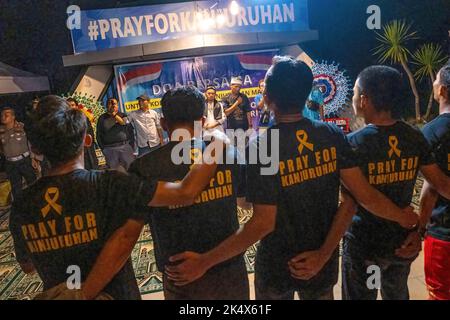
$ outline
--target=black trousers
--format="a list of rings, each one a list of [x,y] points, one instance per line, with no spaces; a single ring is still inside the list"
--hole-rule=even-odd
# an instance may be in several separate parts
[[[28,186],[36,180],[36,175],[34,170],[32,166],[31,159],[29,156],[21,160],[12,162],[13,161],[5,161],[5,170],[10,181],[12,190],[13,199],[16,200],[21,196],[22,192],[22,178],[26,178],[25,179]]]
[[[169,280],[165,274],[163,276],[164,295],[166,300],[250,300],[249,285],[247,271],[244,259],[240,258],[218,269],[211,269],[199,279],[187,285],[180,287],[175,286],[173,282]]]

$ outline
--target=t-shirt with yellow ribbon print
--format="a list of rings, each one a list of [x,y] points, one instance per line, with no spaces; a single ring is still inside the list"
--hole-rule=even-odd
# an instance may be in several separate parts
[[[349,140],[358,157],[360,167],[371,185],[380,191],[401,208],[407,207],[411,203],[417,176],[421,166],[435,164],[435,159],[428,144],[423,135],[419,130],[402,121],[389,126],[382,126],[370,125],[349,135]],[[380,218],[360,207],[347,234],[351,238],[357,238],[359,245],[364,247],[366,252],[370,252],[374,255],[393,258],[395,249],[400,248],[408,234],[408,230],[404,229],[397,223]]]
[[[244,187],[244,179],[240,179],[245,167],[238,164],[234,148],[228,147],[226,156],[235,164],[219,164],[215,174],[210,182],[196,199],[193,206],[184,206],[152,208],[148,221],[150,225],[155,247],[155,257],[158,268],[162,273],[169,262],[170,256],[187,251],[191,251],[203,253],[209,251],[238,230],[239,227],[236,198],[241,194]],[[179,181],[188,173],[190,166],[202,157],[202,151],[205,147],[204,142],[195,138],[191,141],[177,142],[171,142],[136,160],[130,167],[129,171],[141,177],[148,179],[157,179],[163,181]],[[185,163],[177,165],[171,160],[172,154],[183,156],[188,152]],[[236,263],[243,257],[239,256],[214,267],[215,270],[231,263]]]
[[[450,177],[450,113],[443,113],[423,127],[423,132],[425,137],[435,153],[437,162],[445,174]],[[444,198],[440,196],[433,210],[429,225],[428,224],[427,231],[428,235],[444,241],[450,241],[450,200]]]
[[[297,288],[310,285],[315,282],[314,287],[322,288],[328,284],[332,285],[337,274],[331,264],[325,267],[322,272],[307,284],[301,281],[295,281],[290,275],[287,263],[292,258],[302,252],[320,249],[330,229],[338,207],[340,183],[340,170],[356,167],[355,156],[342,130],[334,125],[303,118],[299,121],[291,123],[281,123],[270,128],[259,138],[251,142],[258,144],[249,149],[256,148],[260,151],[264,150],[263,144],[267,145],[270,154],[277,152],[272,146],[279,148],[279,169],[276,175],[263,175],[260,170],[271,165],[264,165],[264,158],[256,164],[247,164],[247,199],[254,204],[277,205],[277,218],[275,231],[260,241],[256,266],[260,275],[274,287],[284,291],[287,286],[293,285]],[[273,141],[275,134],[278,130],[280,141]]]
[[[135,176],[109,171],[98,171],[76,170],[65,175],[44,177],[23,191],[23,198],[14,202],[10,219],[10,227],[13,238],[18,263],[32,262],[44,283],[44,291],[68,280],[69,275],[67,271],[69,266],[78,266],[81,273],[82,282],[86,278],[102,248],[111,234],[125,223],[127,219],[143,220],[142,209],[151,201],[157,185],[155,181],[143,181]],[[141,299],[131,264],[130,260],[104,290],[116,299]]]

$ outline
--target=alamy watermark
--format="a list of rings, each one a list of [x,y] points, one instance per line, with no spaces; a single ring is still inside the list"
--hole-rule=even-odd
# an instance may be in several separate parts
[[[70,275],[69,276],[66,281],[66,285],[69,290],[77,290],[81,289],[81,270],[79,266],[77,265],[71,265],[66,269],[66,273]]]
[[[186,129],[177,129],[172,132],[171,141],[191,141],[194,137],[199,139],[206,142],[211,142],[205,149],[201,155],[192,153],[190,144],[179,144],[172,149],[171,158],[172,162],[177,165],[183,164],[202,163],[211,164],[215,162],[219,164],[256,164],[261,165],[261,175],[274,175],[278,173],[279,167],[279,131],[276,129],[272,129],[258,139],[258,144],[254,140],[258,135],[256,131],[252,130],[245,131],[241,129],[234,130],[228,129],[223,133],[217,130],[212,133],[203,130],[201,121],[194,122],[194,136]],[[237,158],[235,152],[230,148],[237,149]],[[223,153],[223,143],[227,144]]]
[[[366,14],[370,14],[370,15],[366,23],[368,29],[371,30],[380,30],[382,21],[381,18],[381,8],[377,5],[372,5],[367,8]]]
[[[379,290],[381,287],[381,270],[379,266],[377,265],[370,265],[367,269],[366,273],[370,275],[369,276],[366,282],[366,285],[369,290]]]
[[[69,30],[76,30],[74,29],[80,30],[81,28],[81,10],[79,6],[75,5],[70,5],[72,6],[67,7],[66,12],[68,16],[67,20],[66,21],[66,25]]]

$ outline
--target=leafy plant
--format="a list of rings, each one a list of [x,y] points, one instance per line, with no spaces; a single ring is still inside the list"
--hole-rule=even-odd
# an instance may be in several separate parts
[[[377,34],[380,45],[375,48],[375,55],[378,55],[380,63],[384,63],[389,60],[393,64],[401,64],[408,76],[411,88],[415,98],[415,105],[416,121],[420,121],[421,116],[420,111],[420,98],[414,76],[408,64],[411,53],[407,47],[407,44],[412,40],[417,39],[417,32],[411,31],[411,25],[407,24],[406,21],[400,20],[394,20],[384,26],[382,32]]]
[[[423,80],[424,76],[430,78],[432,91],[428,103],[426,113],[424,117],[427,121],[431,114],[433,103],[433,84],[436,78],[436,74],[439,69],[446,61],[448,57],[444,54],[441,46],[437,44],[429,43],[422,46],[414,52],[413,57],[412,63],[419,67],[414,74],[419,81]]]
[[[103,106],[100,101],[96,101],[95,96],[91,95],[88,96],[86,92],[85,94],[75,92],[71,94],[62,95],[62,97],[66,99],[70,97],[78,101],[80,108],[86,108],[86,111],[92,114],[92,117],[88,116],[89,120],[90,120],[95,134],[96,132],[96,127],[98,119],[105,112],[105,108]]]

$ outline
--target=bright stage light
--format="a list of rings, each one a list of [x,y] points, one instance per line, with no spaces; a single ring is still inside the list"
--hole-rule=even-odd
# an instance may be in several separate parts
[[[206,31],[214,27],[215,22],[214,19],[210,18],[207,19],[204,20],[203,19],[199,25],[200,30],[202,31]]]
[[[201,11],[196,11],[195,14],[196,30],[200,30],[199,29],[204,31],[205,29],[205,27],[203,21],[204,21],[203,14]]]
[[[238,1],[233,0],[230,5],[230,13],[233,15],[238,15],[239,13],[240,8],[237,2]]]
[[[225,23],[226,18],[225,17],[223,14],[221,14],[216,17],[217,25],[219,26],[223,26]]]
[[[201,11],[197,11],[195,14],[195,18],[197,21],[198,22],[202,22],[204,18],[203,13]]]

